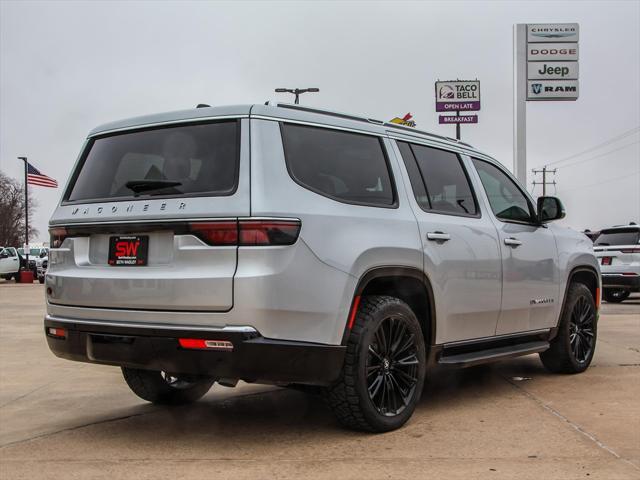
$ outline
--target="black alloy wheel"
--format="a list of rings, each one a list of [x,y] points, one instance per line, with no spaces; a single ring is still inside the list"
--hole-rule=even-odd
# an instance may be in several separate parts
[[[595,309],[592,303],[582,295],[574,305],[569,326],[569,336],[572,354],[578,363],[584,363],[591,356],[594,345],[595,335],[595,331],[594,327],[596,316]]]
[[[382,321],[374,335],[374,342],[369,345],[366,365],[367,385],[370,399],[378,412],[383,415],[394,416],[402,412],[411,401],[418,381],[418,364],[417,347],[415,335],[407,326],[403,319],[391,316]]]

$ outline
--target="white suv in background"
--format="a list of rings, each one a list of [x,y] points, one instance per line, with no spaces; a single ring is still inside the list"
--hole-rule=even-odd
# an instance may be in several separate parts
[[[617,226],[602,230],[594,244],[594,250],[599,261],[602,276],[603,296],[606,301],[616,303],[622,302],[629,297],[630,293],[640,291],[640,226],[634,223],[622,226]]]
[[[240,380],[288,386],[319,385],[341,423],[352,428],[379,432],[398,428],[408,420],[421,396],[427,368],[436,364],[458,368],[537,352],[550,372],[580,373],[590,365],[596,346],[600,277],[591,241],[585,235],[550,222],[565,215],[558,198],[540,197],[537,204],[498,161],[462,142],[373,119],[285,104],[268,104],[194,109],[126,120],[99,127],[90,133],[50,224],[51,240],[46,285],[47,311],[44,327],[49,347],[58,356],[72,360],[120,366],[130,388],[143,399],[158,403],[184,403],[198,400],[215,382],[232,387]]]

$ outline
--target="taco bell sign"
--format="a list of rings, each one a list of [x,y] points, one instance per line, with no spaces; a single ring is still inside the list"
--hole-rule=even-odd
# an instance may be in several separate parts
[[[476,80],[472,81],[458,81],[438,81],[435,83],[436,105],[436,112],[480,111],[480,82]]]

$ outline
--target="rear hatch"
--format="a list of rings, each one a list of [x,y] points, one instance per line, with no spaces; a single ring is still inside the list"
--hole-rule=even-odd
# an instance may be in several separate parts
[[[640,268],[640,229],[637,227],[628,227],[603,230],[594,243],[594,251],[600,264],[602,273],[638,273],[634,271]],[[632,269],[634,272],[627,272]]]
[[[237,218],[250,215],[248,139],[248,122],[239,118],[175,124],[106,133],[89,138],[58,208],[51,221],[51,248],[47,284],[51,289],[49,302],[61,305],[103,308],[194,311],[227,311],[233,307],[233,279],[237,262]]]

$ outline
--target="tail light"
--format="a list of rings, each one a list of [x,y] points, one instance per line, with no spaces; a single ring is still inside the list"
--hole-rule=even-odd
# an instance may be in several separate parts
[[[50,237],[50,248],[59,248],[64,241],[68,234],[67,229],[62,227],[58,227],[49,229]]]
[[[239,227],[240,237],[239,245],[244,246],[290,245],[296,242],[300,231],[301,223],[299,220],[239,220]]]
[[[299,235],[301,224],[300,220],[279,220],[241,219],[237,221],[202,222],[189,223],[189,231],[209,245],[216,246],[230,245],[245,246],[266,246],[291,245],[295,243]]]
[[[189,231],[209,245],[215,246],[232,245],[237,245],[238,237],[238,225],[237,221],[221,221],[217,222],[189,223]]]
[[[62,339],[66,338],[66,330],[61,328],[47,327],[47,335],[56,338]]]
[[[621,253],[640,253],[640,248],[632,248],[630,249],[620,249]]]

